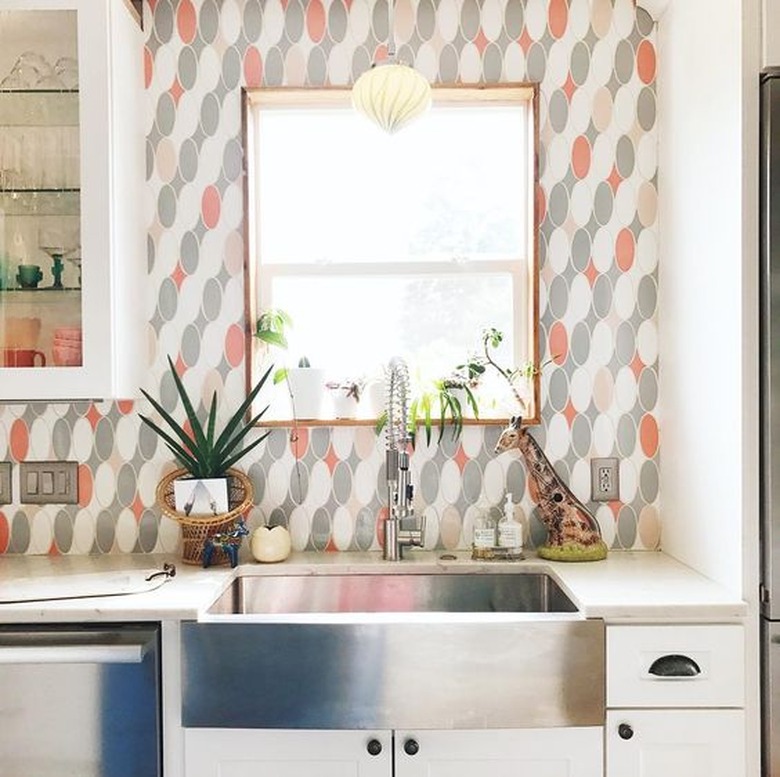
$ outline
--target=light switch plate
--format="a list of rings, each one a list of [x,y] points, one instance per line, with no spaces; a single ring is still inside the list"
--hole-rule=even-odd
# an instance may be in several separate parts
[[[12,501],[12,487],[11,482],[12,466],[12,462],[6,461],[0,463],[0,504],[10,504]]]
[[[78,462],[62,461],[33,461],[20,463],[20,503],[55,504],[74,504],[78,502]]]

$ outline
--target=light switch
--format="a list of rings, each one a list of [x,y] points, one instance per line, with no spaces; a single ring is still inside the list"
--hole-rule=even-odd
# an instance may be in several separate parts
[[[34,462],[20,462],[21,503],[56,503],[78,503],[78,463],[69,461],[36,461]]]

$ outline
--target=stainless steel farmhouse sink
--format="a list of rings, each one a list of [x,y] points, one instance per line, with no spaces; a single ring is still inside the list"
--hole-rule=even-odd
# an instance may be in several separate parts
[[[239,577],[208,611],[212,614],[239,614],[243,615],[288,614],[401,613],[575,613],[578,609],[552,578],[546,574],[527,573],[523,574],[406,574]]]
[[[551,576],[527,572],[487,574],[403,573],[379,574],[238,577],[199,622],[182,623],[183,721],[187,727],[351,729],[400,728],[430,729],[501,728],[603,725],[605,697],[604,622],[585,619]]]

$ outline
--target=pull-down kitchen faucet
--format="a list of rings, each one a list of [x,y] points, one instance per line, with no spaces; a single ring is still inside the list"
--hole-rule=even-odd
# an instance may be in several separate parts
[[[402,528],[404,522],[415,519],[412,505],[413,491],[409,470],[409,454],[407,448],[411,440],[408,430],[408,410],[409,376],[407,365],[402,359],[395,357],[390,361],[387,372],[386,469],[388,504],[388,513],[384,523],[384,544],[383,559],[388,560],[401,560],[403,547],[422,546],[424,542],[424,516],[420,520],[418,528],[412,529]]]

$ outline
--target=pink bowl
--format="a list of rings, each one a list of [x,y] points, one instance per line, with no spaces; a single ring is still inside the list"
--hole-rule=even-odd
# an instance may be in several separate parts
[[[81,342],[82,338],[82,327],[61,327],[54,330],[54,340],[57,341]]]
[[[82,363],[82,352],[81,348],[71,348],[59,345],[55,343],[52,348],[52,355],[54,364],[58,366],[80,366]]]

